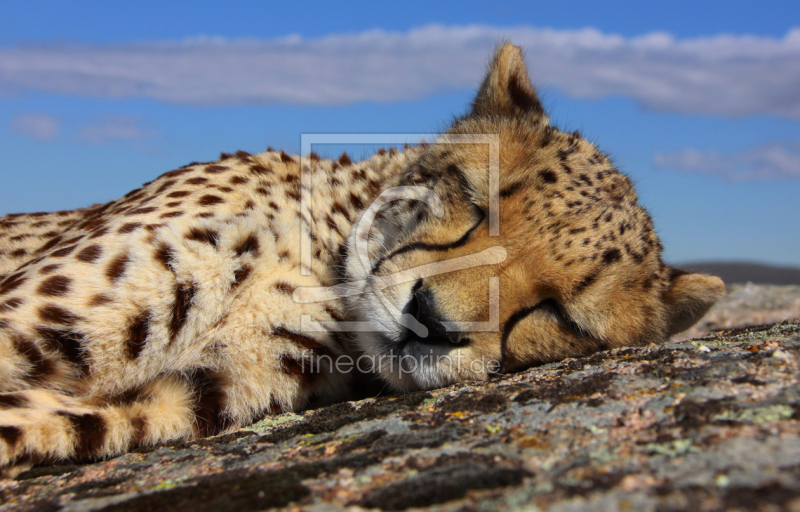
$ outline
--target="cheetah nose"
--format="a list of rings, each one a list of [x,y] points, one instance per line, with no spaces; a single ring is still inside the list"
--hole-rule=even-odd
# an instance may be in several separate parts
[[[445,328],[441,317],[436,310],[434,298],[430,292],[426,290],[416,289],[412,294],[411,298],[404,311],[412,316],[427,329],[427,336],[418,336],[418,340],[425,344],[435,345],[452,343],[453,344],[461,344],[459,333],[455,332],[448,332]]]

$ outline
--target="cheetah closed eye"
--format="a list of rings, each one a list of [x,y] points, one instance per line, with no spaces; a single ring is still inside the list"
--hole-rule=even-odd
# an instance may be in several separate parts
[[[326,362],[342,357],[366,357],[374,371],[395,390],[431,388],[609,348],[659,342],[695,323],[725,290],[719,278],[675,270],[662,263],[659,240],[630,183],[591,142],[552,127],[531,84],[519,48],[506,44],[498,49],[469,112],[454,122],[441,140],[402,151],[380,151],[366,161],[322,160],[313,153],[301,159],[281,152],[223,154],[217,162],[193,163],[165,174],[116,201],[73,211],[11,215],[0,219],[0,470],[10,474],[33,464],[69,459],[108,457],[138,447],[217,434],[241,427],[269,414],[353,397],[351,375]],[[395,197],[378,209],[369,207],[386,189],[428,192]],[[500,145],[494,158],[489,143],[462,143],[468,135],[489,136]],[[340,290],[320,301],[297,300],[309,290]],[[307,258],[301,253],[301,234],[308,234]],[[350,333],[337,328],[358,325]]]

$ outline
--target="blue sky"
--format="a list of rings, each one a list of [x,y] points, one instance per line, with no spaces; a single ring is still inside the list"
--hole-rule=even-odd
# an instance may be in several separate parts
[[[555,124],[566,130],[578,129],[612,156],[619,169],[634,178],[641,202],[651,210],[670,262],[735,259],[800,266],[800,102],[800,2],[681,2],[407,2],[394,4],[309,2],[161,2],[5,2],[0,24],[0,213],[72,208],[113,199],[168,170],[195,160],[214,160],[221,151],[263,151],[268,145],[297,152],[301,133],[419,133],[439,130],[471,101],[495,41],[506,38],[524,47],[530,71]]]

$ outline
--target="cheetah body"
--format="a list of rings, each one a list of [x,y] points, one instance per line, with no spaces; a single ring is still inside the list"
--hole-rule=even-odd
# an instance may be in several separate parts
[[[530,84],[518,48],[508,45],[499,49],[469,114],[450,127],[449,135],[493,134],[499,142],[499,233],[490,231],[488,212],[494,208],[486,145],[434,144],[381,152],[362,162],[291,156],[281,152],[223,154],[218,162],[195,163],[167,173],[118,200],[75,211],[13,215],[0,218],[0,467],[12,472],[36,462],[111,456],[135,447],[211,435],[241,427],[268,414],[354,397],[352,375],[323,365],[308,371],[312,357],[402,354],[421,364],[413,369],[373,365],[376,372],[396,390],[430,388],[606,348],[660,341],[695,322],[722,293],[722,283],[714,277],[673,271],[660,260],[660,244],[627,179],[588,141],[552,128]],[[502,246],[504,257],[489,264],[424,276],[412,273],[377,293],[376,279],[476,254]],[[367,207],[389,187],[420,187],[432,190],[443,205],[437,217],[420,198],[398,199],[376,213],[374,223],[359,224]],[[496,278],[501,292],[494,330],[444,329],[445,320],[483,322],[492,306],[491,278]],[[420,360],[425,353],[497,362],[493,368]],[[350,291],[315,301],[297,300],[304,290],[325,290],[346,285]],[[424,332],[392,321],[391,308],[420,317]],[[331,326],[354,319],[373,327],[351,335]]]

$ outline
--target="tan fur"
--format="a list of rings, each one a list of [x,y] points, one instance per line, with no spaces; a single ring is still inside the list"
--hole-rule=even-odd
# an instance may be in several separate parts
[[[500,236],[490,236],[486,215],[490,202],[486,144],[429,144],[399,152],[382,152],[365,161],[301,159],[281,153],[223,155],[220,161],[191,165],[168,173],[119,200],[71,212],[6,216],[0,219],[0,467],[12,473],[27,465],[61,459],[107,457],[135,447],[216,434],[239,427],[268,414],[351,397],[350,375],[322,365],[312,374],[306,365],[315,357],[394,355],[416,363],[412,372],[372,360],[377,372],[396,389],[428,388],[607,348],[657,341],[694,323],[725,289],[716,277],[676,273],[660,261],[661,248],[647,213],[638,205],[631,183],[589,142],[551,127],[528,77],[519,48],[507,44],[499,49],[470,112],[451,126],[449,134],[498,134],[500,141]],[[500,279],[499,331],[455,332],[423,338],[395,325],[373,290],[373,269],[378,276],[471,254],[500,245],[508,253],[505,261],[398,283],[383,292],[397,310],[425,309],[429,327],[452,321],[485,322],[491,309],[490,278]],[[419,185],[436,192],[445,214],[436,218],[423,203],[402,199],[383,208],[367,237],[369,269],[357,262],[358,230],[352,229],[364,210],[385,187]],[[297,290],[330,286],[347,282],[365,294],[316,302],[297,301]],[[356,332],[357,343],[339,331],[303,332],[302,315],[328,326],[339,320],[368,322],[375,332]],[[304,267],[300,252],[303,228],[311,234],[311,261]],[[422,358],[426,353],[450,357],[433,362]],[[304,208],[299,200],[306,191],[311,202]]]

